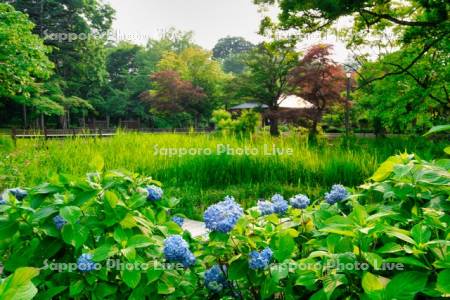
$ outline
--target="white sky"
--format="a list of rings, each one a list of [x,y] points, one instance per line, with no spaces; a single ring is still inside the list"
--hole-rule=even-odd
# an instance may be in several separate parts
[[[115,39],[121,40],[126,39],[138,44],[146,44],[149,37],[157,38],[161,30],[173,27],[179,30],[194,32],[194,41],[201,46],[211,50],[220,38],[228,36],[241,36],[254,43],[259,43],[262,39],[257,33],[263,15],[258,11],[258,7],[250,0],[106,0],[116,11],[116,19],[113,26]],[[348,56],[344,45],[332,37],[324,39],[316,36],[301,43],[299,48],[304,49],[313,44],[321,42],[335,44],[335,59],[340,62],[344,62]],[[274,7],[263,13],[275,18],[278,10]]]

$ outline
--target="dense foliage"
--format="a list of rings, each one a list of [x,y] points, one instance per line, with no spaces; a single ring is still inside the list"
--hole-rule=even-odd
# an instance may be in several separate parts
[[[37,291],[30,282],[31,277],[41,297],[131,298],[138,299],[148,296],[172,299],[181,298],[199,299],[207,296],[244,299],[295,299],[307,297],[314,299],[339,299],[345,297],[373,299],[412,299],[419,295],[431,298],[450,294],[449,249],[448,235],[450,183],[447,160],[427,162],[413,155],[403,154],[390,158],[382,164],[367,183],[353,193],[338,184],[322,197],[310,200],[306,195],[297,195],[288,200],[278,194],[245,211],[231,196],[211,206],[204,213],[205,226],[210,231],[208,237],[193,238],[174,221],[180,222],[180,216],[174,219],[169,215],[179,200],[165,197],[157,182],[149,178],[122,172],[94,172],[81,179],[62,175],[51,178],[49,182],[27,190],[7,190],[2,194],[1,211],[0,249],[5,273],[19,272],[23,274],[20,281],[14,279],[15,274],[2,283],[0,293],[20,293],[27,286],[23,299],[31,299]],[[97,159],[93,163],[99,171],[103,168],[103,161]]]

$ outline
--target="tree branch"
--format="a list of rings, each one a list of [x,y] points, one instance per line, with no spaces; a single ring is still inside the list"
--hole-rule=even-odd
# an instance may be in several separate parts
[[[384,14],[376,13],[372,11],[365,9],[361,9],[360,11],[361,15],[364,13],[368,14],[375,17],[388,20],[394,23],[399,25],[410,26],[420,26],[424,27],[435,26],[441,23],[440,21],[430,22],[432,21],[410,21],[398,19],[388,14]]]
[[[405,67],[402,67],[402,69],[398,71],[392,72],[388,72],[381,76],[369,80],[360,85],[357,89],[363,88],[364,87],[376,81],[382,80],[389,76],[396,75],[400,75],[404,73],[414,66],[431,48],[445,37],[449,33],[444,33],[444,34],[437,38],[429,44],[425,45],[421,52]]]

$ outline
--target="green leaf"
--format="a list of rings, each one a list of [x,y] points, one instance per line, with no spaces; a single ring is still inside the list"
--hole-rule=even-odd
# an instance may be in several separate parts
[[[61,293],[67,289],[67,286],[59,286],[48,289],[44,292],[40,291],[37,297],[37,299],[41,300],[46,299],[44,300],[49,300],[57,298],[55,296]]]
[[[261,293],[262,299],[266,299],[271,297],[278,289],[277,288],[277,283],[273,281],[270,277],[266,277],[261,288]]]
[[[384,260],[387,262],[393,262],[400,263],[404,264],[411,265],[427,269],[430,269],[426,265],[417,259],[413,257],[409,256],[404,256],[406,257],[400,257],[388,258]]]
[[[248,261],[244,259],[240,259],[238,260],[237,260],[232,263],[231,264],[228,269],[228,278],[231,280],[239,280],[237,279],[245,278],[248,270]]]
[[[93,261],[98,262],[100,262],[108,258],[117,254],[118,250],[116,246],[110,245],[104,244],[106,245],[103,245],[93,251]]]
[[[89,230],[84,226],[82,226],[78,224],[67,224],[63,227],[62,231],[62,235],[63,239],[66,243],[71,245],[77,248],[81,247],[87,239],[89,235]]]
[[[364,252],[363,255],[367,262],[376,270],[380,268],[382,268],[381,267],[383,263],[383,258],[380,256],[374,253],[368,252]]]
[[[48,217],[58,211],[56,209],[52,207],[45,207],[40,209],[39,209],[33,214],[32,218],[33,222],[37,222]]]
[[[306,270],[301,270],[299,273],[295,283],[295,285],[306,286],[306,287],[314,285],[317,280],[316,274],[314,271]]]
[[[402,163],[402,161],[400,157],[396,156],[391,156],[391,157],[381,164],[380,166],[375,172],[371,178],[373,180],[379,182],[384,180],[390,176],[393,171],[395,165],[398,164]]]
[[[96,154],[91,161],[89,165],[90,169],[99,172],[103,171],[104,167],[104,161],[103,157],[99,154]]]
[[[283,279],[287,277],[289,272],[289,266],[286,264],[275,264],[277,265],[272,265],[270,268],[270,272],[272,279],[276,282],[278,282]]]
[[[134,235],[129,239],[127,243],[127,247],[141,248],[146,247],[147,247],[153,244],[154,242],[150,237],[143,235]]]
[[[147,277],[148,283],[151,283],[159,279],[162,274],[163,274],[163,270],[155,269],[148,269],[147,273]]]
[[[136,270],[134,269],[128,270],[128,268],[125,268],[122,272],[122,278],[126,285],[130,287],[130,288],[134,288],[139,284],[141,277],[141,272],[140,270]]]
[[[398,252],[403,251],[403,247],[401,245],[391,242],[389,242],[377,250],[376,252],[381,253],[394,253]]]
[[[450,146],[447,146],[444,150],[445,153],[450,155]]]
[[[417,244],[426,243],[430,240],[431,236],[431,232],[428,228],[428,227],[422,224],[417,224],[412,228],[411,233],[411,235],[413,238],[417,243]]]
[[[399,239],[412,244],[415,244],[415,242],[412,238],[408,236],[408,232],[406,231],[394,228],[389,228],[391,229],[387,229],[386,233],[391,236],[397,237]]]
[[[442,293],[448,295],[446,296],[450,296],[450,269],[447,269],[440,272],[437,277],[437,281],[436,288]]]
[[[82,214],[82,213],[79,207],[71,206],[67,206],[60,209],[60,214],[67,222],[71,224],[75,224],[79,219]]]
[[[28,300],[33,298],[37,293],[38,291],[31,281],[35,277],[39,274],[39,269],[28,267],[23,267],[15,270],[15,272],[2,282],[0,286],[0,299]]]
[[[277,245],[271,249],[274,251],[274,256],[278,261],[279,262],[283,262],[285,259],[290,258],[294,251],[296,247],[296,245],[295,241],[292,237],[288,232],[283,232],[278,235],[278,239],[276,239],[274,244]],[[272,243],[271,241],[271,246],[273,246]]]
[[[327,295],[327,299],[330,299],[335,289],[339,286],[347,283],[347,279],[345,275],[341,274],[331,274],[326,276],[323,280],[323,289],[326,295]]]
[[[378,291],[384,289],[389,281],[388,279],[381,276],[378,276],[373,274],[369,272],[365,272],[362,278],[362,286],[365,292],[369,294],[373,292]]]
[[[450,124],[446,124],[448,125],[440,125],[432,127],[428,132],[424,134],[424,136],[428,136],[435,133],[441,132],[450,131]]]
[[[175,287],[167,283],[162,280],[161,279],[158,283],[157,288],[158,294],[165,295],[171,294],[175,292]]]
[[[428,277],[428,273],[424,272],[402,272],[393,277],[386,287],[386,292],[385,294],[387,299],[410,300],[414,299],[415,295],[420,292],[425,288],[427,281]]]
[[[83,290],[85,287],[84,281],[83,280],[79,280],[75,282],[72,282],[69,289],[69,295],[72,297],[79,295]]]
[[[104,198],[107,203],[108,203],[111,208],[115,208],[120,201],[118,197],[114,192],[110,191],[106,191],[104,195]]]

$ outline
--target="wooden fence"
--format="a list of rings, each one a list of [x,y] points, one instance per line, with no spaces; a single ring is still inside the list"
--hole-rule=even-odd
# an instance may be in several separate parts
[[[199,128],[195,129],[189,128],[176,128],[172,129],[156,128],[148,128],[130,129],[126,128],[116,129],[93,129],[81,128],[79,129],[46,129],[42,130],[32,129],[12,129],[11,136],[14,141],[18,139],[35,138],[53,139],[57,138],[80,137],[98,137],[96,138],[110,137],[116,135],[119,130],[122,132],[130,132],[153,133],[204,133],[211,132],[213,129],[205,128]]]

